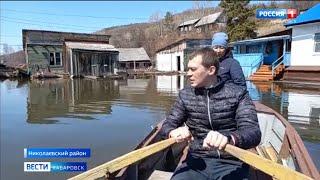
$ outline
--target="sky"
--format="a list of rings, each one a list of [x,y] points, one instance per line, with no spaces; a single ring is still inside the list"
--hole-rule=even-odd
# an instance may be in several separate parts
[[[194,3],[193,1],[138,1],[70,1],[1,1],[0,4],[1,28],[0,35],[1,51],[3,47],[3,42],[11,46],[16,50],[22,49],[22,29],[30,29],[47,30],[67,32],[89,33],[109,27],[134,23],[148,22],[151,15],[159,11],[163,16],[168,11],[174,13],[178,13],[193,7]],[[212,7],[218,5],[218,1],[212,2]]]
[[[159,12],[163,17],[167,11],[174,13],[179,13],[194,7],[194,1],[0,1],[0,20],[1,24],[0,33],[0,52],[2,52],[4,43],[8,44],[16,50],[22,50],[22,29],[27,29],[46,30],[67,32],[90,33],[109,27],[134,23],[148,22],[151,15]],[[213,1],[208,5],[212,7],[218,6],[219,1]]]

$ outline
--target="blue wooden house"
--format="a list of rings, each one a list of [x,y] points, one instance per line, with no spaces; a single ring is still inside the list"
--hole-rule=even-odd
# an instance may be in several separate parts
[[[243,71],[246,78],[252,80],[259,80],[264,81],[273,80],[281,77],[283,73],[285,67],[290,65],[291,35],[288,35],[289,31],[285,31],[284,35],[275,35],[266,37],[262,37],[255,39],[244,40],[230,43],[232,45],[234,58],[239,61]]]

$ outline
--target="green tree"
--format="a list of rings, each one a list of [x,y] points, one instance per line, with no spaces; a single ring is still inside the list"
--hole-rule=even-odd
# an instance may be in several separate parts
[[[174,18],[172,13],[170,12],[166,12],[166,14],[164,20],[164,24],[166,28],[170,31],[172,31],[174,28]]]
[[[223,8],[225,13],[227,17],[227,25],[226,29],[230,40],[231,42],[234,41],[241,40],[249,38],[253,38],[256,37],[255,28],[256,30],[256,25],[255,20],[251,18],[254,17],[254,9],[250,8],[248,5],[250,1],[248,0],[222,0],[219,5],[219,6]]]

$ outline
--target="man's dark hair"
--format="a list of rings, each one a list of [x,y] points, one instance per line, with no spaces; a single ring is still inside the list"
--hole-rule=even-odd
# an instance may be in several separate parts
[[[216,70],[215,74],[217,74],[219,67],[219,59],[215,54],[212,48],[208,47],[204,47],[206,48],[202,48],[195,51],[190,54],[189,59],[190,60],[192,59],[198,55],[202,56],[202,65],[207,68],[211,67],[209,66],[213,66],[217,69]]]

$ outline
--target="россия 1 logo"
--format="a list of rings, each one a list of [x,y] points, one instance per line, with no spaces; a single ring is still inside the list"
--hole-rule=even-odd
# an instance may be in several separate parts
[[[298,16],[298,12],[297,9],[257,9],[256,12],[256,18],[263,19],[292,19],[297,17]]]

